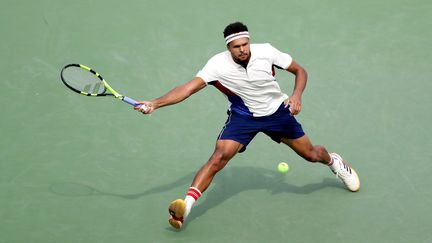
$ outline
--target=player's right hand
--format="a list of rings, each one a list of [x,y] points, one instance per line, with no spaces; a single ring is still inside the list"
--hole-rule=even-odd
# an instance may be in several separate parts
[[[138,101],[137,104],[139,104],[135,106],[134,109],[144,114],[151,114],[155,109],[153,103],[148,101]]]

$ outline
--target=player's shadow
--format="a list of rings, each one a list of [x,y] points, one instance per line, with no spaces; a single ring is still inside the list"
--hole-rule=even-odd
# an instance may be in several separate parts
[[[176,187],[180,186],[184,186],[192,181],[194,174],[189,174],[182,177],[177,180],[167,184],[151,188],[143,192],[132,194],[128,194],[114,193],[100,190],[87,184],[82,183],[78,182],[63,182],[55,183],[50,185],[49,190],[56,195],[73,197],[88,196],[109,196],[118,197],[126,199],[136,199],[150,195],[160,193],[171,190]]]
[[[268,190],[272,194],[285,193],[308,194],[326,187],[338,187],[343,188],[342,184],[337,179],[324,178],[322,182],[318,183],[309,184],[302,186],[293,185],[285,182],[285,177],[290,175],[282,174],[273,170],[247,166],[237,167],[234,166],[230,167],[229,166],[217,174],[209,188],[208,192],[206,192],[205,206],[199,206],[193,217],[197,217],[205,212],[204,208],[209,209],[218,205],[224,201],[243,191],[252,190]],[[185,187],[185,193],[196,172],[192,172],[176,180],[166,184],[151,188],[143,192],[132,194],[127,194],[113,193],[99,190],[91,186],[77,182],[63,182],[50,185],[50,191],[55,194],[65,196],[97,196],[99,195],[120,197],[126,199],[136,199],[150,195],[165,192],[177,187]]]
[[[323,178],[322,182],[298,186],[291,184],[285,182],[285,177],[290,175],[280,173],[276,171],[248,166],[249,167],[229,167],[220,172],[215,178],[206,195],[205,200],[201,201],[198,205],[194,207],[184,226],[186,227],[188,223],[204,214],[208,210],[216,207],[228,199],[242,192],[250,190],[265,190],[269,191],[271,195],[282,193],[309,194],[327,187],[333,187],[340,188],[345,190],[342,184],[339,180],[331,178]]]
[[[248,166],[229,166],[217,174],[208,190],[198,204],[194,207],[185,224],[184,227],[190,222],[204,214],[210,209],[216,207],[228,199],[242,192],[250,190],[268,190],[272,195],[282,193],[309,194],[327,187],[345,188],[336,178],[324,178],[322,182],[303,185],[299,186],[288,183],[284,181],[289,174],[281,174],[275,170],[271,170]],[[184,187],[186,192],[187,188],[195,175],[195,171],[169,183],[151,188],[143,192],[134,194],[123,194],[104,192],[85,184],[73,182],[67,182],[52,184],[50,187],[50,191],[58,195],[67,196],[111,196],[120,197],[126,199],[135,199],[172,190],[177,187]],[[185,195],[178,195],[182,197]]]

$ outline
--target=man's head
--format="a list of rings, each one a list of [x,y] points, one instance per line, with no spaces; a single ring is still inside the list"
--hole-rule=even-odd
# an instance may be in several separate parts
[[[224,30],[224,36],[227,47],[231,54],[235,62],[242,64],[247,64],[250,58],[250,50],[249,35],[247,26],[240,22],[236,22],[228,25]]]

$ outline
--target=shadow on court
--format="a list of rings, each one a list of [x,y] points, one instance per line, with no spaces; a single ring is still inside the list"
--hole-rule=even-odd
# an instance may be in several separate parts
[[[218,174],[210,187],[205,199],[193,209],[184,226],[185,227],[195,219],[203,215],[209,210],[218,206],[228,199],[242,192],[252,190],[267,190],[273,195],[281,193],[308,194],[315,192],[328,187],[334,187],[346,190],[341,183],[336,179],[330,178],[325,178],[319,183],[314,183],[301,186],[298,186],[284,182],[286,175],[273,170],[253,167],[231,167]]]
[[[252,190],[267,190],[273,195],[281,193],[308,194],[328,187],[339,188],[345,190],[343,186],[337,179],[329,178],[325,178],[319,183],[314,183],[301,186],[293,185],[285,182],[286,175],[276,171],[260,168],[247,166],[245,167],[227,167],[216,176],[201,202],[196,206],[189,216],[188,220],[184,226],[187,227],[187,224],[204,214],[210,209],[216,207],[228,199],[242,192]],[[108,192],[99,190],[91,186],[80,183],[72,182],[66,182],[51,184],[49,190],[56,195],[75,197],[82,196],[112,196],[127,199],[136,199],[150,195],[160,193],[171,190],[176,187],[185,187],[185,192],[196,173],[192,172],[170,183],[152,188],[140,193],[132,194],[121,194]],[[185,196],[179,194],[179,198]],[[168,199],[167,204],[172,199]]]

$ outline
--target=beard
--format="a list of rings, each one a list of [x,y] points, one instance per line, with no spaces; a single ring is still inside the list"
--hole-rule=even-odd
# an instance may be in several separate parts
[[[233,60],[238,64],[244,67],[245,68],[246,68],[250,59],[250,55],[251,57],[250,53],[248,54],[242,54],[247,56],[247,58],[246,59],[242,59],[233,57]]]

